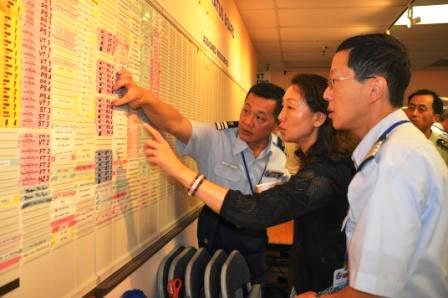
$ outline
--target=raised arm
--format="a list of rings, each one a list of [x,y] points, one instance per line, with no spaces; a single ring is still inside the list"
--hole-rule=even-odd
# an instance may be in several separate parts
[[[232,223],[248,228],[263,228],[277,224],[325,207],[329,204],[336,204],[333,213],[337,216],[345,216],[346,212],[345,205],[337,203],[346,198],[342,194],[347,190],[342,185],[347,185],[351,177],[352,168],[348,164],[339,166],[338,171],[333,173],[333,177],[337,176],[336,181],[319,173],[328,171],[326,164],[318,163],[318,164],[301,171],[288,182],[251,197],[204,180],[195,195],[211,208],[214,212],[218,213]],[[145,142],[145,154],[148,161],[179,181],[183,186],[189,189],[198,174],[184,166],[179,160],[170,147],[157,130],[145,124],[144,128],[153,137]]]
[[[171,134],[185,144],[188,143],[192,133],[192,125],[189,119],[185,117],[174,107],[156,98],[149,89],[142,88],[135,83],[130,72],[126,70],[124,70],[119,73],[119,77],[113,87],[115,91],[123,87],[127,89],[127,91],[124,96],[112,102],[116,106],[127,104],[133,109],[137,109],[142,108],[144,112],[155,126]]]
[[[144,148],[145,155],[149,163],[154,166],[158,166],[162,170],[180,182],[184,187],[189,188],[195,178],[197,173],[185,166],[177,157],[167,142],[160,134],[160,133],[148,124],[144,124],[143,126],[148,133],[153,137],[145,141]],[[205,180],[196,192],[196,195],[214,211],[219,214],[226,194],[228,189]]]

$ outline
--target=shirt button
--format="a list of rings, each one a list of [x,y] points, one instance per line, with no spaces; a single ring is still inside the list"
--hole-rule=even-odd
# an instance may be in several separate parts
[[[204,238],[204,243],[207,244],[209,243],[207,242],[209,242],[207,238]]]

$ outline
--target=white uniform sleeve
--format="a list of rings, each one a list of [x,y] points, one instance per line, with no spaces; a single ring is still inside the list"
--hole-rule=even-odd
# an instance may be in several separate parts
[[[429,189],[427,180],[431,175],[428,170],[428,165],[416,152],[412,158],[402,157],[393,164],[383,163],[377,171],[378,177],[376,185],[369,186],[373,191],[359,217],[349,245],[350,285],[357,290],[388,297],[397,297],[398,293],[402,293],[407,272],[411,266],[412,258],[418,244],[421,228],[421,218],[428,203],[424,200],[428,197]],[[370,162],[366,167],[378,167],[377,162]],[[356,188],[357,184],[350,187]]]

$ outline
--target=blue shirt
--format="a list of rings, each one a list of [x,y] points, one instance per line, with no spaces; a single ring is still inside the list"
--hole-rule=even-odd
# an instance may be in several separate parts
[[[206,175],[207,179],[225,187],[235,190],[239,190],[244,194],[252,194],[246,174],[241,153],[245,155],[244,156],[252,184],[254,190],[256,184],[277,180],[281,182],[286,182],[289,178],[289,173],[286,168],[286,154],[275,144],[276,136],[271,136],[271,141],[265,149],[255,158],[247,143],[240,139],[237,132],[237,127],[218,130],[213,124],[208,124],[192,121],[193,128],[191,137],[189,141],[186,145],[178,140],[176,144],[179,154],[184,155],[188,155],[195,159],[198,165],[200,172]]]
[[[358,290],[377,295],[389,297],[448,297],[448,171],[444,162],[434,147],[412,123],[406,123],[394,129],[380,149],[375,158],[367,163],[354,177],[349,187],[348,196],[350,207],[346,225],[346,232],[349,258],[350,286]],[[383,132],[398,121],[408,119],[402,110],[397,110],[383,119],[367,133],[352,155],[355,166],[359,166],[372,146]]]
[[[284,153],[275,143],[275,135],[271,136],[269,144],[256,158],[247,144],[238,137],[237,127],[228,128],[222,123],[216,127],[211,124],[192,122],[192,135],[187,145],[177,141],[177,149],[180,154],[189,155],[195,159],[201,173],[205,174],[209,180],[228,188],[240,191],[245,194],[251,194],[251,188],[248,181],[252,181],[252,189],[257,184],[276,180],[284,182],[289,178],[289,174],[285,167],[286,157]],[[249,266],[252,282],[262,283],[265,270],[266,229],[246,229],[236,226],[220,217],[206,206],[201,212],[198,219],[198,241],[200,246],[205,246],[212,255],[218,249],[223,249],[227,254],[234,250],[239,250],[245,258]],[[250,179],[246,175],[242,154],[244,155]]]

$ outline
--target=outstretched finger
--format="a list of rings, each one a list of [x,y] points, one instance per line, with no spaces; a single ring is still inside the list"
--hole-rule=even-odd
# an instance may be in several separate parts
[[[144,122],[143,127],[147,133],[151,135],[155,141],[156,140],[158,142],[163,142],[164,140],[164,139],[160,133],[150,125]]]
[[[131,101],[125,94],[124,96],[117,99],[114,99],[112,102],[113,105],[115,106],[119,106],[129,103]]]

